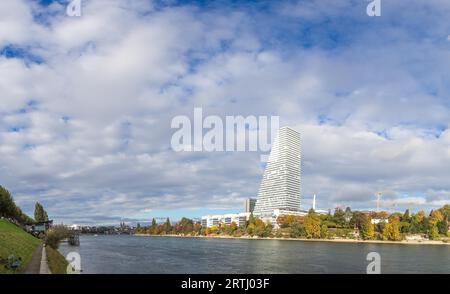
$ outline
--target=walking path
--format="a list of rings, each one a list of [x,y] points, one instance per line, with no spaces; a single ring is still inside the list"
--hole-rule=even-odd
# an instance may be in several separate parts
[[[51,274],[48,265],[45,248],[41,243],[36,249],[32,256],[32,257],[24,273],[25,274]]]
[[[51,272],[48,265],[48,261],[47,259],[45,247],[43,247],[42,250],[42,257],[40,263],[40,269],[39,273],[42,274],[51,274]]]

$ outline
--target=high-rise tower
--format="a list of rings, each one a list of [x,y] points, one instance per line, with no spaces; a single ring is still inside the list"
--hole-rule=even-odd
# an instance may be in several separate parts
[[[254,213],[262,216],[271,215],[275,209],[290,211],[300,211],[301,193],[301,144],[300,133],[288,127],[283,127],[278,130],[277,138],[274,141],[260,187]]]

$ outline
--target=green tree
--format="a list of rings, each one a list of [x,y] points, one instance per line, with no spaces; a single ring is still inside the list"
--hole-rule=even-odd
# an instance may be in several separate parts
[[[273,226],[270,221],[267,221],[265,225],[264,232],[264,237],[268,237],[272,234],[273,228]]]
[[[406,209],[404,214],[403,215],[401,220],[404,222],[409,222],[410,220],[410,213],[409,209]]]
[[[437,225],[434,225],[430,227],[429,232],[429,239],[431,240],[435,240],[439,237],[439,233]]]
[[[320,237],[323,239],[327,238],[328,236],[328,229],[327,225],[323,224],[321,227]]]
[[[346,222],[345,218],[345,214],[343,210],[341,208],[337,207],[335,210],[333,217],[333,221],[335,222],[338,227],[344,227]]]
[[[353,215],[353,213],[350,207],[346,207],[344,214],[344,216],[346,223],[349,223]]]
[[[439,233],[444,235],[446,236],[450,235],[448,233],[448,227],[449,225],[447,220],[445,219],[441,221],[437,224],[437,226]]]
[[[363,213],[357,211],[352,214],[352,217],[350,221],[350,225],[354,227],[355,228],[361,229],[361,228],[366,221],[367,216]]]
[[[48,217],[47,213],[44,209],[42,205],[38,202],[36,202],[35,207],[34,214],[34,218],[36,222],[41,222],[48,221]]]

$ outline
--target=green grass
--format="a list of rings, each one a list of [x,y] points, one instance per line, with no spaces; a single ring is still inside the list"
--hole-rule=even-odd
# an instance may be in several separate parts
[[[37,247],[41,242],[41,240],[32,236],[24,231],[20,228],[13,224],[5,220],[0,220],[0,258],[2,259],[6,258],[12,254],[17,257],[21,257],[22,261],[21,265],[16,272],[23,272],[26,268],[33,254]],[[14,272],[5,268],[4,265],[0,265],[0,273],[14,273]]]
[[[49,246],[46,246],[46,250],[47,258],[50,270],[53,274],[66,274],[68,262],[66,260],[58,251],[54,249]]]

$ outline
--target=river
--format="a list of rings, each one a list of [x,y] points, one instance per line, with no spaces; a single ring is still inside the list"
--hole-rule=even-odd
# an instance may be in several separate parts
[[[73,251],[80,253],[83,273],[94,274],[98,273],[125,274],[170,274],[223,273],[233,274],[238,273],[256,274],[273,273],[366,273],[366,268],[369,263],[366,259],[368,252],[378,252],[381,257],[381,273],[441,273],[450,274],[450,246],[385,244],[372,244],[317,242],[277,240],[255,240],[199,238],[156,237],[119,235],[110,236],[106,235],[93,236],[83,235],[80,238],[81,243],[80,247],[73,247],[66,244],[61,244],[59,250],[64,256]]]

